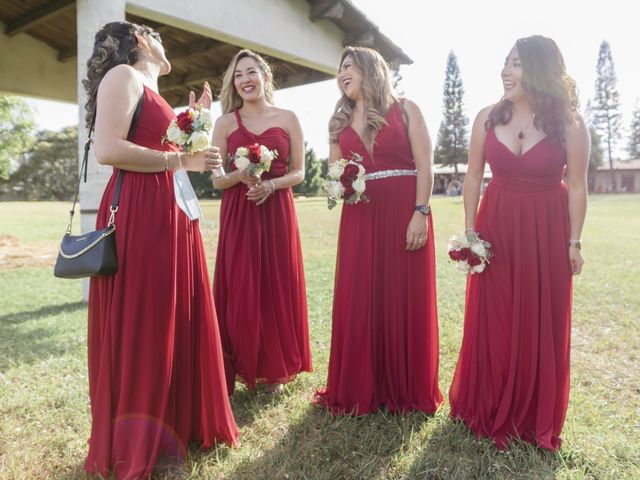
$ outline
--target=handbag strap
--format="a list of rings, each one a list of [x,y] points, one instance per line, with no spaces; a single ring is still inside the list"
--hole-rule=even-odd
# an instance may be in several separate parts
[[[77,186],[72,208],[70,211],[70,218],[67,230],[67,234],[71,234],[73,217],[75,213],[75,209],[78,199],[81,180],[87,181],[87,171],[88,157],[92,139],[92,134],[94,130],[96,113],[94,111],[89,132],[89,136],[84,148],[84,152],[82,164],[78,175]],[[109,219],[108,226],[114,225],[115,215],[118,209],[119,200],[124,174],[124,170],[120,169],[118,175],[113,200],[110,209],[111,214]],[[127,140],[131,141],[134,137],[141,112],[144,102],[144,86],[136,106],[128,133]]]

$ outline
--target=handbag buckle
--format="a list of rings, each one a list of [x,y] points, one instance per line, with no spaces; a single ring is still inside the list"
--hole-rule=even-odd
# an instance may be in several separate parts
[[[107,227],[109,227],[113,225],[115,221],[115,214],[118,210],[118,207],[116,206],[110,206],[110,216],[108,222]]]

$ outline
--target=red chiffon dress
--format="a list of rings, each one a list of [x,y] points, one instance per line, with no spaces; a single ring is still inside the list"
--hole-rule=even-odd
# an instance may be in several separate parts
[[[301,372],[312,370],[311,354],[309,340],[306,288],[300,239],[291,188],[276,190],[263,204],[257,205],[246,197],[248,187],[241,182],[224,191],[220,211],[220,231],[214,277],[214,293],[222,337],[228,392],[233,393],[236,379],[242,380],[250,390],[258,383],[272,384],[290,382]],[[287,131],[279,127],[272,127],[257,135],[247,129],[236,110],[237,129],[228,136],[228,152],[232,157],[238,148],[258,143],[278,152],[268,172],[263,173],[262,180],[280,177],[288,173],[289,139]]]
[[[491,167],[493,177],[484,194],[477,216],[477,230],[480,236],[492,244],[493,256],[484,273],[471,275],[468,280],[463,343],[450,392],[451,415],[464,421],[476,435],[493,439],[498,448],[506,448],[511,438],[519,438],[549,450],[558,450],[567,407],[569,391],[569,365],[572,274],[568,255],[569,221],[567,189],[562,181],[567,156],[562,146],[546,137],[518,157],[502,143],[490,129],[485,142],[485,156]]]
[[[183,458],[190,441],[199,442],[206,448],[220,441],[235,445],[238,433],[229,402],[224,376],[222,351],[216,316],[198,221],[192,221],[178,208],[174,197],[173,172],[141,173],[127,171],[124,176],[119,207],[115,220],[118,272],[112,276],[91,278],[89,304],[88,351],[92,427],[85,470],[108,478],[111,471],[117,479],[148,479],[159,454]],[[172,150],[171,145],[160,142],[175,114],[160,95],[145,87],[143,105],[133,143],[157,150]],[[106,227],[118,172],[115,168],[103,195],[96,221],[97,229]]]
[[[332,335],[328,376],[325,388],[316,392],[315,402],[326,407],[335,414],[359,415],[376,412],[381,405],[393,412],[422,411],[428,413],[435,412],[443,400],[438,387],[438,326],[434,253],[434,232],[431,214],[427,218],[429,232],[426,246],[415,251],[406,251],[406,231],[413,214],[416,198],[415,166],[400,104],[395,103],[385,117],[387,122],[378,133],[372,157],[357,134],[350,126],[339,134],[339,145],[343,158],[351,158],[353,152],[361,155],[367,173],[365,194],[370,198],[369,203],[343,204],[340,221],[334,293]]]

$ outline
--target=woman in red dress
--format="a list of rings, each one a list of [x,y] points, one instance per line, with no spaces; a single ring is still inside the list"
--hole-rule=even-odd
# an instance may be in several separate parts
[[[221,345],[198,221],[191,221],[177,206],[174,194],[173,171],[181,165],[188,170],[201,171],[210,170],[222,164],[219,152],[214,148],[192,155],[181,155],[172,145],[161,142],[169,124],[175,117],[172,109],[158,93],[157,78],[170,72],[159,35],[149,28],[126,22],[107,23],[97,34],[84,85],[88,93],[87,126],[95,114],[95,155],[100,164],[113,166],[114,170],[105,190],[97,217],[96,228],[106,227],[119,171],[124,171],[119,207],[115,216],[118,271],[114,276],[91,278],[89,297],[88,359],[92,424],[85,469],[90,473],[120,479],[148,478],[159,455],[184,458],[189,441],[197,441],[206,448],[220,441],[235,445],[238,433],[229,404],[224,375]],[[140,96],[143,102],[135,134],[127,141],[129,127]]]
[[[342,94],[330,123],[330,163],[360,155],[366,172],[366,193],[370,202],[343,205],[340,224],[334,294],[332,336],[327,386],[316,393],[315,401],[336,413],[359,415],[376,412],[381,405],[394,412],[419,411],[434,413],[443,400],[437,384],[438,366],[438,326],[436,300],[433,227],[429,204],[432,182],[432,150],[427,128],[419,109],[413,102],[399,100],[392,95],[389,70],[384,60],[374,49],[347,46],[341,57],[338,81]]]
[[[562,54],[553,40],[538,35],[518,40],[506,59],[502,74],[504,97],[500,102],[481,111],[475,120],[470,144],[469,165],[464,184],[465,223],[467,232],[475,231],[492,244],[493,256],[484,272],[470,276],[468,281],[463,342],[450,394],[452,416],[463,420],[476,435],[491,438],[499,448],[506,448],[511,438],[519,438],[549,450],[558,450],[569,396],[569,363],[572,274],[579,274],[583,264],[580,239],[587,203],[587,169],[590,143],[587,129],[578,113],[575,83],[567,74]],[[490,164],[493,176],[477,210],[485,160]]]
[[[214,293],[221,331],[228,391],[233,394],[236,377],[252,389],[257,383],[266,384],[268,390],[278,393],[301,372],[312,370],[309,338],[305,280],[299,232],[291,187],[304,180],[304,143],[301,127],[294,113],[274,106],[271,69],[257,53],[242,49],[232,60],[224,76],[221,94],[223,114],[215,123],[212,143],[218,146],[223,157],[228,155],[232,160],[238,148],[258,144],[278,153],[269,170],[258,177],[239,169],[230,161],[228,174],[214,179],[214,187],[224,189],[220,214],[220,230],[214,277]]]

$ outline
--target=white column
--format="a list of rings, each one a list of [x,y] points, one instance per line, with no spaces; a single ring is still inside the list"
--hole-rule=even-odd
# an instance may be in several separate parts
[[[86,75],[86,64],[93,51],[94,39],[96,33],[107,23],[114,21],[121,21],[125,19],[125,0],[77,0],[76,4],[77,14],[77,69],[78,113],[79,117],[78,140],[79,166],[81,164],[84,153],[84,147],[89,133],[85,127],[85,105],[87,97],[82,82]],[[80,192],[80,223],[82,232],[94,230],[96,215],[105,186],[112,172],[112,167],[98,165],[91,149],[88,162],[88,170],[87,183],[81,183]],[[88,287],[89,283],[86,279],[83,283],[83,295],[85,302],[88,297]]]

